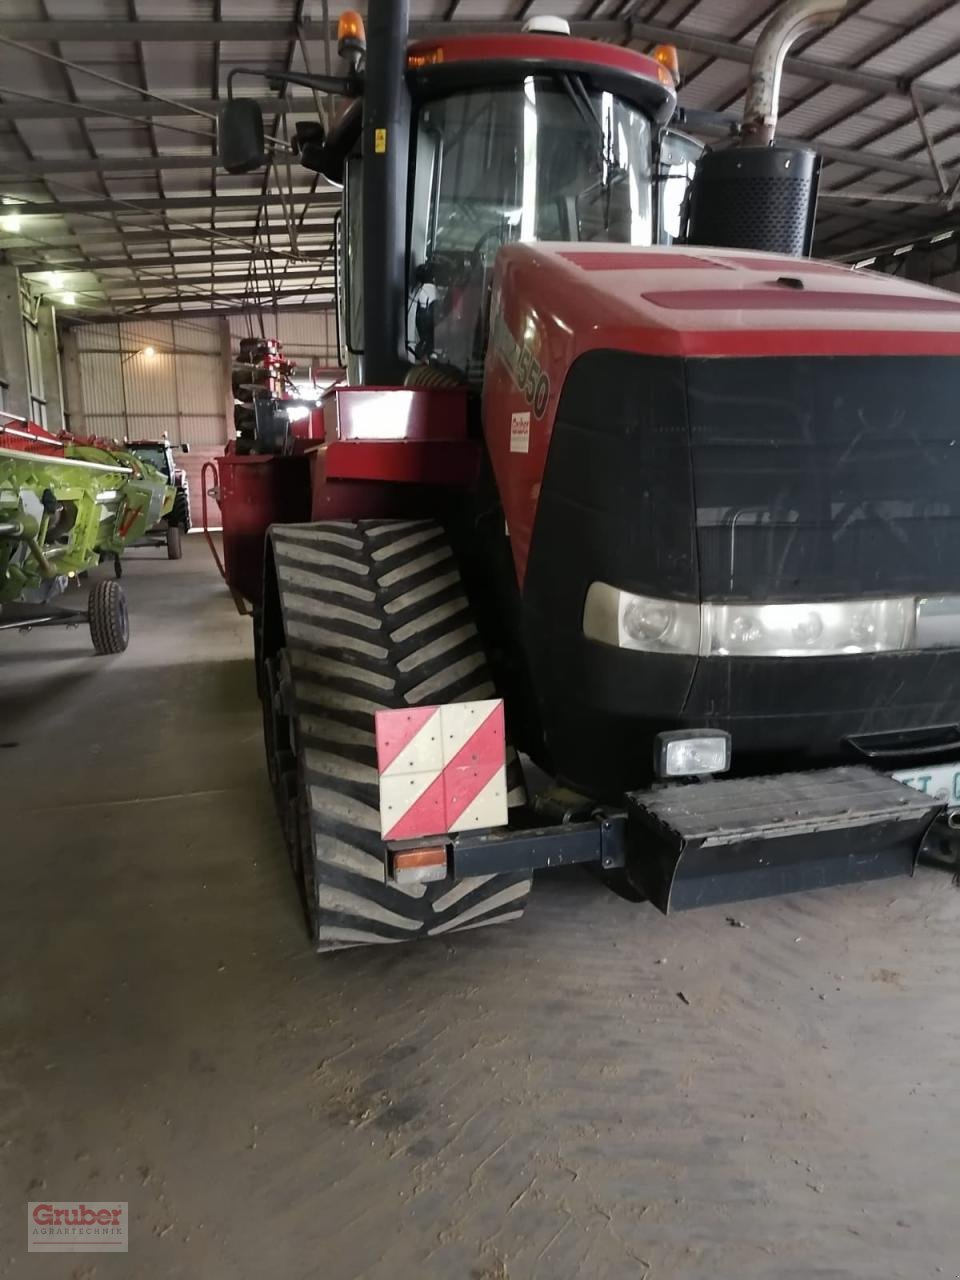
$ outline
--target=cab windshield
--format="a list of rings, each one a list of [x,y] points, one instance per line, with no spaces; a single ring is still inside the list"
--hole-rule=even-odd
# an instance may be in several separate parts
[[[498,248],[516,241],[612,242],[649,246],[653,236],[650,123],[641,110],[608,92],[590,88],[576,75],[530,76],[515,84],[471,90],[426,103],[420,110],[415,133],[415,177],[411,213],[409,348],[415,360],[436,359],[477,377],[482,363],[490,275]]]
[[[167,471],[167,460],[165,448],[159,445],[136,445],[129,450],[136,456],[165,475]]]

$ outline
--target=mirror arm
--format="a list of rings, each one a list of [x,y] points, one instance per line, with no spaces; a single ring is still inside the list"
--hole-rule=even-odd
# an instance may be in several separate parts
[[[670,123],[689,128],[695,132],[705,132],[720,136],[739,137],[742,131],[740,119],[729,114],[703,109],[682,107],[677,109],[676,115]]]
[[[239,74],[259,76],[269,81],[271,85],[277,87],[288,84],[293,84],[345,97],[359,97],[363,90],[363,77],[355,72],[345,77],[292,73],[275,70],[238,66],[231,69],[227,77],[227,90],[228,98],[233,99],[233,79]]]

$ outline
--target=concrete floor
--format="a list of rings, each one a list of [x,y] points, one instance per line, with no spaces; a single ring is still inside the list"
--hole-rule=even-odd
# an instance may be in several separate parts
[[[198,539],[178,566],[141,550],[127,562],[133,633],[129,652],[118,659],[94,658],[83,631],[0,636],[0,1274],[46,1278],[415,1280],[770,1280],[960,1276],[960,896],[943,873],[738,907],[734,929],[721,908],[665,920],[650,907],[626,904],[581,872],[542,877],[524,923],[427,944],[316,957],[307,951],[263,772],[248,623],[236,616]],[[44,1199],[129,1200],[132,1237],[128,1256],[26,1254],[26,1201]]]

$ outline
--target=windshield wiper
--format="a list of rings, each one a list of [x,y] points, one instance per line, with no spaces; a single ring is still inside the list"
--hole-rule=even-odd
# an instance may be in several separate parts
[[[556,77],[581,118],[598,137],[602,146],[605,139],[601,120],[597,114],[579,77],[575,78],[561,73]]]
[[[585,88],[582,79],[578,76],[571,76],[560,73],[556,78],[572,103],[578,114],[594,135],[598,145],[598,149],[609,176],[608,180],[624,173],[624,167],[614,159],[612,140],[604,129],[602,119]]]

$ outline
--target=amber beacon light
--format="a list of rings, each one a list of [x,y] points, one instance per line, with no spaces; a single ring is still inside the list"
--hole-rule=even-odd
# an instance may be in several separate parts
[[[652,56],[659,66],[669,73],[675,85],[679,85],[680,79],[680,73],[678,53],[675,46],[667,44],[659,44],[653,51]]]
[[[360,14],[355,11],[348,10],[341,14],[338,23],[338,51],[341,57],[349,61],[354,68],[366,51],[366,40],[364,24]]]

